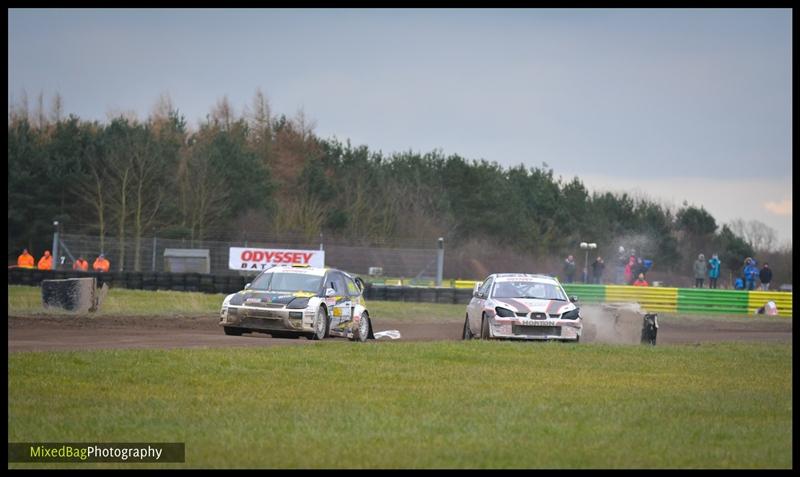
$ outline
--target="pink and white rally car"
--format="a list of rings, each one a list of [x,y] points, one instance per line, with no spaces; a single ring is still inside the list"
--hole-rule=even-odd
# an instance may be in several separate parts
[[[476,284],[472,298],[466,309],[466,317],[463,332],[463,339],[467,340],[476,337],[483,339],[561,340],[578,342],[581,336],[583,325],[579,309],[555,278],[546,275],[500,273],[490,275],[482,282]]]

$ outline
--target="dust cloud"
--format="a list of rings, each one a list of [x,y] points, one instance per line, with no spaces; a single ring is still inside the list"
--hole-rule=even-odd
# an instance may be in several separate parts
[[[608,303],[595,305],[581,305],[581,315],[583,322],[583,328],[581,342],[592,343],[623,344],[640,344],[644,317],[644,313],[637,303]]]

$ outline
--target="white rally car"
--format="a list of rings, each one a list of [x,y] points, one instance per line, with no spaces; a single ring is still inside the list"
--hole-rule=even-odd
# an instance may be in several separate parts
[[[355,341],[365,341],[373,336],[371,321],[362,295],[363,281],[339,270],[327,268],[315,268],[304,266],[276,266],[262,272],[240,292],[226,296],[221,307],[219,324],[223,327],[225,334],[238,336],[250,332],[260,332],[283,338],[295,338],[303,336],[316,341],[329,336],[345,337]]]
[[[463,339],[467,340],[477,336],[483,339],[565,340],[576,342],[580,340],[583,325],[579,309],[567,295],[560,283],[554,278],[545,275],[504,273],[491,275],[475,286],[472,298],[466,309],[466,317],[463,332]]]

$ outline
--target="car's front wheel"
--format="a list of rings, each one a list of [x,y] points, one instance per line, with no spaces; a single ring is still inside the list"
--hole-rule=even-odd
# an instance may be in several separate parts
[[[465,320],[462,337],[463,340],[469,340],[473,339],[474,336],[470,328],[469,323],[469,319],[468,314],[465,319]]]
[[[321,305],[318,310],[313,323],[313,327],[314,331],[310,337],[310,339],[315,340],[322,340],[328,333],[328,319],[327,314],[324,308]]]
[[[241,336],[244,332],[245,331],[240,328],[233,327],[227,326],[223,327],[225,335],[234,336]]]
[[[489,318],[484,316],[482,320],[481,332],[480,337],[483,340],[488,340],[491,338],[489,328]]]
[[[370,328],[370,323],[368,314],[365,311],[361,316],[358,327],[354,330],[352,340],[354,341],[365,342],[369,336]]]

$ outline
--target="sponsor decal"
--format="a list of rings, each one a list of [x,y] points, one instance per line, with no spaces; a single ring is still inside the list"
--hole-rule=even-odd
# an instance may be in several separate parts
[[[261,270],[270,268],[277,265],[307,265],[317,268],[324,268],[324,250],[318,250],[265,249],[256,248],[229,247],[229,269],[234,270]]]
[[[554,320],[519,320],[518,323],[523,326],[555,326],[559,323]]]

